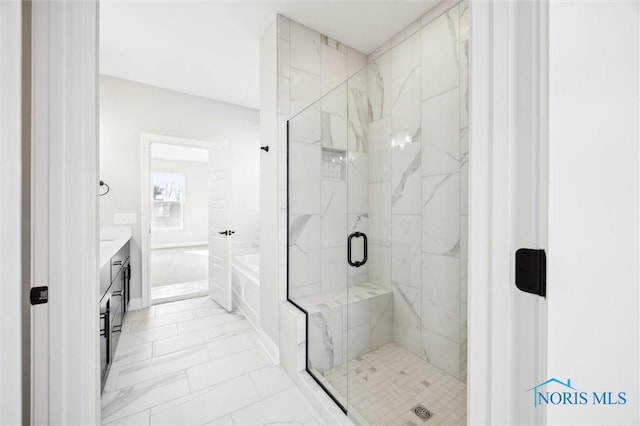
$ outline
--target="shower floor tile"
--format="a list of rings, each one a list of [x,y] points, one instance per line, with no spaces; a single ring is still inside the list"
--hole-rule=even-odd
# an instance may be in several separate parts
[[[360,356],[349,362],[347,366],[342,366],[325,372],[324,376],[335,389],[348,389],[349,412],[361,423],[375,425],[408,425],[413,426],[428,425],[466,425],[466,384],[394,344],[390,343],[376,350]],[[419,403],[434,414],[429,420],[423,420],[411,411]]]

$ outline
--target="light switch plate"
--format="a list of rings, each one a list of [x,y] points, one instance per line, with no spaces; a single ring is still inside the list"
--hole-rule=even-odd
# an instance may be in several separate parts
[[[127,214],[114,214],[113,220],[114,224],[119,225],[129,224],[133,224],[137,223],[137,215],[134,213],[131,213]]]

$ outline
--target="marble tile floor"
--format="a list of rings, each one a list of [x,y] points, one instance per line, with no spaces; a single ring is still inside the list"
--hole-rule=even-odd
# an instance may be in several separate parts
[[[207,297],[169,303],[127,313],[122,333],[102,397],[102,425],[221,425],[304,424],[325,425],[323,421],[282,368],[273,364],[259,344],[257,334],[248,321],[240,313],[228,313]]]
[[[410,426],[453,425],[466,425],[466,384],[392,343],[358,357],[349,363],[325,372],[324,376],[335,389],[348,389],[349,411],[361,424],[366,423],[373,425],[406,425]],[[433,417],[424,421],[411,411],[418,404],[422,404],[433,413]]]
[[[208,280],[200,280],[174,284],[170,284],[151,288],[151,296],[152,304],[164,303],[181,300],[205,296],[208,294]]]

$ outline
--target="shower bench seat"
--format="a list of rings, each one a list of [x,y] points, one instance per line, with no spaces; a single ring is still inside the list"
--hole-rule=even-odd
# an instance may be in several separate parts
[[[392,342],[393,326],[393,308],[392,291],[372,283],[362,283],[346,289],[296,299],[297,304],[307,312],[308,365],[314,371],[321,374],[363,354]]]
[[[358,302],[387,295],[391,295],[391,290],[383,288],[382,286],[372,283],[361,283],[348,288],[323,293],[315,295],[307,296],[296,299],[295,302],[309,314]]]

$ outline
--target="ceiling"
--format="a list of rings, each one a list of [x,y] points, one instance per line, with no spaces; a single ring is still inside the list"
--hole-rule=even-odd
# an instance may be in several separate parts
[[[100,0],[100,70],[103,74],[253,108],[259,108],[259,40],[278,12],[365,53],[371,52],[433,6],[437,1],[394,0],[362,1],[357,0],[325,1],[292,0],[288,1],[208,1]]]

